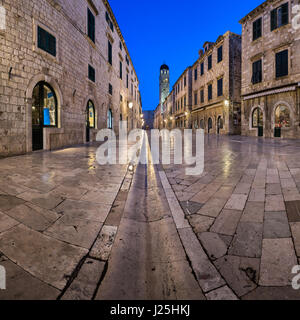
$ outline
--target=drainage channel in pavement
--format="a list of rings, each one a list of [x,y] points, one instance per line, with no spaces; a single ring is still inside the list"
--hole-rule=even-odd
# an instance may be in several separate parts
[[[167,300],[205,299],[199,285],[194,276],[185,251],[180,240],[168,202],[160,180],[159,174],[156,166],[149,162],[146,166],[141,164],[137,166],[121,222],[112,252],[109,260],[108,269],[95,297],[100,300]],[[149,154],[149,146],[147,149]]]

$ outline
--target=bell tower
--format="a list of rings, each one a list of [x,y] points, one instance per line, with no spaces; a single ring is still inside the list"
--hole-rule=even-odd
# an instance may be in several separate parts
[[[163,64],[160,69],[159,85],[160,93],[159,101],[162,109],[163,104],[165,101],[170,92],[170,80],[169,67],[165,64]]]

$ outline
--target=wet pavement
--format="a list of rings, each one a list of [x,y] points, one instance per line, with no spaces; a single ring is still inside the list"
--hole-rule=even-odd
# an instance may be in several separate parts
[[[81,146],[52,152],[41,152],[0,160],[0,265],[5,267],[7,275],[7,290],[0,290],[0,299],[210,299],[300,299],[300,290],[294,290],[291,285],[293,277],[292,268],[300,262],[300,145],[299,141],[267,139],[233,136],[205,136],[205,172],[199,176],[185,176],[185,165],[137,165],[134,175],[128,171],[127,165],[101,166],[95,160],[96,145]]]
[[[93,256],[97,254],[94,244],[99,246],[106,220],[112,210],[118,211],[124,200],[117,200],[118,194],[128,191],[132,178],[125,165],[109,166],[100,166],[95,159],[97,145],[92,145],[72,148],[51,152],[40,152],[27,155],[0,160],[0,265],[5,267],[7,275],[7,290],[0,290],[0,299],[55,299],[64,293],[93,248]],[[94,260],[87,265],[97,264],[98,260]],[[97,271],[101,277],[100,266]],[[103,242],[103,251],[107,243]],[[79,298],[73,294],[72,298]]]
[[[186,176],[184,167],[172,165],[164,166],[166,174],[174,192],[184,211],[186,216],[207,256],[216,268],[228,287],[232,290],[237,297],[243,299],[300,299],[300,291],[292,289],[292,279],[296,276],[292,272],[293,267],[299,263],[300,215],[300,141],[286,140],[264,139],[233,136],[205,136],[205,171],[200,177],[194,176]],[[219,294],[226,298],[223,288],[210,291],[209,297],[220,298]]]

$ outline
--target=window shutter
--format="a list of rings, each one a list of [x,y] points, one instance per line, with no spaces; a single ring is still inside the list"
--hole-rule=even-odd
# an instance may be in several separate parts
[[[91,66],[89,64],[88,71],[88,76],[91,81],[95,82],[95,69]]]
[[[282,52],[282,67],[283,75],[288,75],[288,50],[286,50]]]
[[[282,17],[281,15],[282,25],[285,25],[289,23],[289,7],[288,2],[284,4],[283,4],[281,8],[282,12],[281,10]]]
[[[56,56],[56,38],[52,35],[40,27],[38,27],[38,48],[39,48],[54,56]]]
[[[256,63],[253,63],[252,66],[252,83],[255,84],[256,82]]]
[[[49,34],[49,53],[53,55],[54,56],[56,56],[56,38],[53,36]]]
[[[258,82],[261,82],[262,80],[262,60],[259,60],[258,63]]]
[[[288,50],[287,50],[280,52],[276,54],[276,77],[281,77],[287,75],[288,75]]]
[[[95,44],[95,18],[93,14],[88,7],[87,11],[88,9],[88,36]]]
[[[281,57],[280,53],[277,53],[276,56],[276,77],[280,77],[281,73]]]
[[[220,46],[218,49],[218,62],[221,62],[223,59],[223,46]]]
[[[271,31],[275,30],[277,27],[277,9],[273,9],[275,10],[271,11]]]

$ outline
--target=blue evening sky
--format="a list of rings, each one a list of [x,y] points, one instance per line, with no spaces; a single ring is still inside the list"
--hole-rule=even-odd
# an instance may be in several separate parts
[[[192,65],[198,57],[198,53],[205,41],[216,41],[219,36],[229,30],[233,32],[241,34],[241,26],[238,21],[264,1],[262,0],[221,0],[208,1],[192,0],[181,1],[177,0],[109,0],[124,37],[140,81],[140,88],[142,97],[143,109],[148,110],[155,109],[159,101],[159,71],[161,64],[166,63],[170,68],[171,87],[187,66]]]

